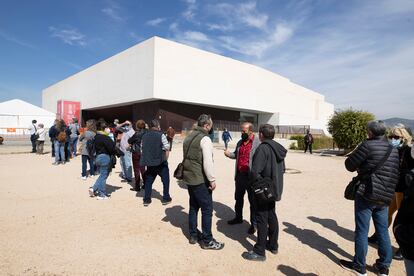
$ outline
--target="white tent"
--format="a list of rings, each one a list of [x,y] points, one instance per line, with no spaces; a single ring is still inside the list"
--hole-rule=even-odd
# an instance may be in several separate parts
[[[23,101],[18,99],[14,99],[12,100],[0,103],[0,134],[6,134],[11,131],[18,132],[14,134],[26,134],[26,130],[31,124],[32,120],[37,120],[37,123],[43,123],[46,129],[52,126],[56,117],[56,114],[48,111],[39,107]]]

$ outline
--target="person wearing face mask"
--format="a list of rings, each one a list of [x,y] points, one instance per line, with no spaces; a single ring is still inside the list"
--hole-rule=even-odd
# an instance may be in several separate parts
[[[231,152],[227,150],[224,151],[225,156],[231,159],[236,159],[235,170],[235,218],[228,221],[228,224],[233,225],[243,223],[243,214],[244,196],[247,190],[250,206],[250,227],[248,231],[249,234],[253,234],[256,232],[257,226],[253,200],[253,191],[248,187],[249,179],[249,173],[251,168],[253,156],[257,147],[259,146],[260,142],[259,138],[253,133],[253,124],[246,122],[241,125],[241,140],[237,144],[235,151]]]
[[[403,200],[404,192],[407,188],[406,181],[405,182],[406,176],[414,167],[414,160],[411,155],[412,147],[412,138],[404,126],[397,126],[393,128],[389,138],[390,138],[389,142],[394,148],[398,149],[399,157],[399,180],[397,185],[395,191],[394,197],[389,207],[388,214],[388,225],[389,227],[392,223],[394,213],[400,208],[402,200]],[[400,249],[398,249],[394,254],[393,258],[396,260],[403,260]],[[377,237],[375,233],[369,238],[369,242],[373,244],[377,244]]]
[[[116,154],[115,144],[113,140],[109,137],[110,129],[106,122],[103,120],[99,120],[97,124],[97,132],[94,139],[96,155],[95,163],[100,174],[95,183],[94,186],[89,188],[89,194],[91,198],[97,195],[97,199],[102,200],[108,199],[108,195],[106,193],[106,181],[109,175],[111,168],[111,156]]]

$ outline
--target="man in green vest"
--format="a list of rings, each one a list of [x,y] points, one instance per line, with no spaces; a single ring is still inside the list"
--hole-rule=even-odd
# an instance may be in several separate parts
[[[183,181],[187,186],[190,199],[189,218],[189,222],[190,244],[195,244],[199,241],[202,248],[205,249],[219,250],[224,247],[224,243],[218,242],[213,238],[211,230],[213,207],[212,193],[216,187],[213,163],[213,149],[212,142],[208,135],[209,131],[212,129],[213,123],[210,115],[202,114],[197,121],[197,125],[190,134],[184,141],[183,145],[184,159]],[[197,228],[197,216],[200,209],[202,214],[202,233]]]

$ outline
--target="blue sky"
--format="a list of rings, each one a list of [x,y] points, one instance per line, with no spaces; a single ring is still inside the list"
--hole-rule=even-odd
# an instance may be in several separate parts
[[[129,0],[38,1],[0,0],[0,101],[19,98],[40,106],[42,89],[146,39],[156,35],[263,67],[286,77],[297,83],[321,93],[339,109],[351,107],[372,112],[379,118],[400,117],[414,119],[414,0],[306,0],[302,1],[268,0],[247,1],[153,0],[149,1]]]

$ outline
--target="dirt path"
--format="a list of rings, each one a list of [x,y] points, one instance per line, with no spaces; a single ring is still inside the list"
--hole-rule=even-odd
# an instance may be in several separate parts
[[[10,155],[0,155],[0,274],[6,275],[250,275],[349,275],[337,265],[338,258],[350,258],[353,253],[353,203],[343,199],[343,188],[352,176],[344,170],[343,159],[288,153],[287,167],[300,170],[302,174],[287,174],[285,178],[285,191],[281,202],[277,204],[280,231],[279,240],[280,246],[278,255],[267,254],[267,261],[263,263],[254,263],[243,260],[240,254],[253,246],[255,237],[247,235],[248,223],[229,227],[226,222],[234,216],[233,209],[234,203],[233,160],[225,159],[221,150],[215,150],[215,166],[217,171],[218,187],[213,196],[215,213],[213,217],[213,234],[217,240],[225,242],[225,248],[220,252],[202,250],[199,246],[189,244],[186,237],[187,231],[188,193],[172,179],[171,185],[172,205],[162,206],[160,200],[161,184],[159,178],[154,185],[153,202],[149,207],[142,207],[142,193],[130,191],[130,186],[121,182],[116,173],[110,175],[108,182],[112,197],[106,201],[98,201],[87,196],[87,188],[93,184],[93,179],[80,180],[80,157],[65,165],[51,166],[51,157],[26,154]],[[177,145],[170,156],[170,171],[174,169],[181,158],[181,149]],[[404,275],[403,263],[394,261],[391,268],[391,275]],[[367,264],[374,264],[377,250],[370,246],[367,260]],[[244,207],[244,219],[249,217],[248,208]]]

